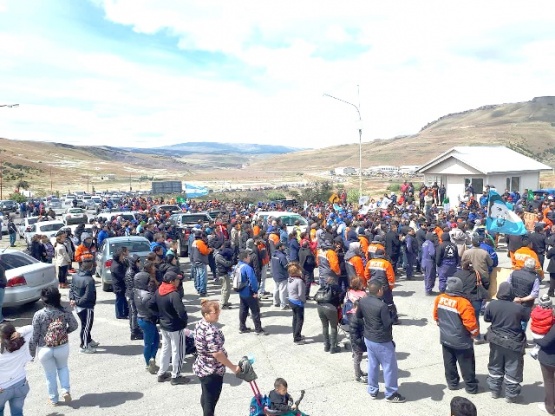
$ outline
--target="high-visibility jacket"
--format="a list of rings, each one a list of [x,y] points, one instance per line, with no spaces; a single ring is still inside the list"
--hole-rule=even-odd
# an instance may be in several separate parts
[[[325,250],[319,249],[317,258],[319,273],[320,278],[334,277],[335,278],[339,277],[341,273],[340,269],[339,260],[337,254],[334,250],[330,249]]]
[[[389,289],[393,289],[395,282],[395,274],[392,266],[389,261],[382,257],[378,257],[374,258],[371,258],[366,265],[365,274],[367,281],[378,280],[385,287],[386,285]]]
[[[533,250],[526,246],[522,247],[514,252],[514,256],[512,258],[512,265],[514,270],[519,270],[523,268],[525,260],[530,257],[534,259],[536,264],[536,272],[542,277],[544,276],[543,269],[541,264],[537,255]]]

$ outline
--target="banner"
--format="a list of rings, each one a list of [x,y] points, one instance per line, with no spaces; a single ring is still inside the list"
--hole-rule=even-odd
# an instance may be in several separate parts
[[[393,203],[394,202],[390,199],[386,197],[385,197],[381,200],[380,207],[382,209],[387,209],[389,205]]]
[[[513,235],[522,235],[528,233],[523,222],[517,214],[510,209],[497,192],[490,189],[488,201],[488,208],[486,222],[486,228],[489,233],[499,233]]]
[[[361,196],[358,201],[359,205],[366,205],[370,200],[371,199],[367,196]]]
[[[185,189],[186,197],[189,198],[196,198],[208,195],[209,192],[207,188],[200,186],[194,185],[189,183],[185,183]]]
[[[335,193],[331,193],[333,194],[329,197],[329,202],[332,203],[336,203],[341,201],[340,197]]]

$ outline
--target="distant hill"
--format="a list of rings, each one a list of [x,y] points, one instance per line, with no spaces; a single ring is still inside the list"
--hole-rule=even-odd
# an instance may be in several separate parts
[[[483,106],[479,108],[444,116],[426,125],[417,134],[385,140],[377,140],[362,143],[363,168],[379,165],[420,165],[454,146],[461,145],[499,144],[503,145],[551,166],[555,166],[555,97],[535,97],[530,101],[515,103]],[[348,166],[359,167],[359,144],[350,144],[275,156],[263,161],[257,161],[252,164],[253,168],[270,163],[275,169],[290,170],[301,165],[304,170],[328,170],[333,167]]]
[[[240,143],[203,142],[202,142],[187,142],[178,144],[153,148],[125,148],[125,150],[141,153],[148,153],[172,155],[201,154],[238,154],[236,153],[251,155],[284,154],[298,151],[303,149],[277,145],[271,145]]]

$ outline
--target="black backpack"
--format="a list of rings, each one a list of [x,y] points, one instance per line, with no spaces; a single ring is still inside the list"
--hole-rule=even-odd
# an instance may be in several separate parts
[[[331,302],[333,298],[333,291],[330,285],[326,285],[324,286],[319,288],[314,297],[315,301],[319,304],[331,303]]]

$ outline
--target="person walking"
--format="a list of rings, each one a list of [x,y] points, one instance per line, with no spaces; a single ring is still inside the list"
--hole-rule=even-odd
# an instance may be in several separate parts
[[[11,415],[23,415],[24,402],[29,391],[29,387],[26,372],[26,364],[34,359],[30,353],[30,341],[33,334],[33,327],[30,325],[16,329],[10,322],[0,323],[0,415],[3,415],[7,404],[9,403]]]
[[[365,343],[368,356],[368,392],[372,399],[377,399],[379,392],[379,386],[378,382],[380,365],[382,367],[385,386],[385,399],[391,403],[403,403],[407,400],[398,391],[398,369],[392,332],[393,321],[386,304],[381,300],[384,289],[382,284],[378,281],[370,281],[368,288],[369,295],[360,299],[352,324],[352,329],[358,344]]]
[[[204,237],[201,230],[195,230],[194,240],[190,248],[190,259],[192,270],[194,277],[195,288],[199,296],[206,296],[207,290],[207,269],[209,261],[208,256],[214,249],[209,248],[203,238]]]
[[[279,242],[276,247],[271,259],[271,269],[273,278],[275,283],[274,296],[273,302],[275,307],[279,307],[283,310],[289,308],[287,301],[287,279],[288,281],[287,266],[288,262],[285,254],[286,244]]]
[[[154,297],[148,302],[148,307],[153,315],[159,315],[160,329],[162,341],[162,348],[160,360],[160,367],[158,371],[158,382],[163,382],[171,378],[171,385],[189,384],[190,379],[181,375],[181,370],[183,362],[185,339],[184,329],[186,328],[188,320],[188,316],[177,289],[180,283],[181,277],[174,272],[170,271],[164,274],[162,283],[156,292]],[[171,375],[167,372],[170,362],[170,355],[172,363],[172,370]]]
[[[240,301],[239,314],[239,328],[241,334],[251,332],[251,329],[246,326],[246,321],[249,311],[255,327],[255,333],[258,335],[268,335],[268,333],[262,329],[260,317],[260,308],[258,300],[258,282],[253,269],[250,265],[251,258],[246,250],[241,250],[238,255],[238,263],[234,273],[240,273],[241,281],[247,284],[238,292]]]
[[[300,345],[304,344],[304,336],[301,334],[304,322],[304,311],[306,300],[306,286],[303,277],[303,272],[298,262],[288,263],[287,270],[289,276],[287,284],[289,306],[291,307],[293,314],[292,326],[293,334],[293,340],[295,344]]]
[[[201,404],[203,411],[203,416],[214,416],[216,407],[223,387],[223,379],[227,366],[235,375],[241,371],[239,367],[231,362],[224,347],[225,338],[221,330],[216,324],[218,322],[221,311],[218,302],[204,299],[201,302],[201,309],[202,319],[196,325],[194,332],[195,345],[197,354],[193,367],[193,373],[199,378],[202,390],[201,399]]]
[[[125,295],[126,288],[125,283],[125,276],[128,266],[128,251],[127,247],[118,247],[114,254],[110,268],[112,279],[112,285],[113,291],[116,297],[115,302],[115,311],[116,319],[129,319],[129,310],[127,301]]]
[[[505,382],[505,400],[510,403],[514,402],[520,394],[524,362],[523,356],[526,343],[526,336],[521,323],[525,320],[525,311],[522,305],[515,303],[511,285],[504,281],[499,286],[495,300],[491,301],[486,308],[484,316],[485,322],[491,323],[486,336],[490,349],[487,383],[491,393],[491,397],[495,399],[500,398],[503,381]]]
[[[45,307],[35,313],[32,320],[33,334],[30,344],[30,352],[32,357],[36,356],[44,368],[49,399],[49,403],[53,406],[58,405],[59,397],[57,378],[59,380],[63,399],[66,403],[72,401],[71,394],[68,361],[70,349],[67,336],[78,328],[78,324],[72,313],[61,305],[61,295],[57,288],[49,287],[41,290],[41,299]],[[37,355],[37,347],[40,349]]]
[[[143,334],[144,346],[143,351],[143,355],[145,359],[146,369],[150,374],[156,374],[159,369],[156,365],[156,355],[159,347],[160,337],[156,325],[158,321],[158,316],[148,307],[155,297],[157,285],[155,274],[155,265],[150,261],[145,261],[143,270],[135,274],[133,284],[133,293],[134,301],[137,311],[137,322]]]
[[[442,346],[445,375],[448,388],[455,391],[458,387],[460,379],[457,369],[458,362],[465,384],[465,390],[470,394],[476,394],[478,390],[478,381],[475,375],[475,358],[472,338],[478,336],[478,328],[473,308],[470,302],[465,296],[461,279],[449,276],[445,293],[441,293],[435,298],[433,313],[433,317],[440,329],[440,342]]]
[[[80,270],[72,279],[69,294],[70,306],[74,307],[77,314],[81,322],[80,341],[80,353],[95,353],[99,343],[93,340],[91,334],[94,321],[94,309],[96,302],[96,291],[95,282],[92,273],[94,263],[92,257],[83,255]]]

